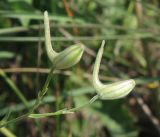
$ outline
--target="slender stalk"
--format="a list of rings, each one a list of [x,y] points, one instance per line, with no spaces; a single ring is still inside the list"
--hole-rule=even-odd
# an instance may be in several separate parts
[[[56,106],[56,110],[57,112],[60,108],[61,101],[59,93],[59,88],[56,92],[56,104],[55,102]],[[56,136],[59,136],[60,134],[60,118],[59,114],[56,118]]]
[[[55,70],[54,66],[53,66],[49,73],[47,78],[42,89],[42,90],[39,91],[37,99],[32,109],[27,113],[14,119],[7,121],[2,121],[4,120],[0,121],[0,128],[7,126],[9,124],[20,121],[21,120],[22,120],[27,117],[34,112],[35,109],[39,106],[41,101],[43,98],[43,97],[46,93],[48,89],[48,86],[52,77],[53,71]]]
[[[58,111],[51,113],[36,114],[30,114],[29,117],[32,118],[42,118],[52,116],[66,114],[70,114],[75,112],[83,108],[88,106],[89,105],[90,105],[98,99],[100,97],[97,95],[95,95],[90,101],[85,104],[81,106],[69,109],[65,108],[66,109],[62,109]]]
[[[74,112],[78,111],[78,110],[88,106],[92,104],[94,102],[99,98],[99,95],[95,95],[92,99],[91,97],[91,100],[87,103],[79,107],[76,107],[68,110],[68,111],[73,113]]]
[[[92,36],[78,37],[80,36],[73,37],[69,39],[68,39],[65,37],[51,37],[51,41],[76,41],[74,40],[79,41],[88,41],[105,40],[103,39],[107,40],[111,40],[124,39],[137,39],[142,38],[140,39],[145,38],[152,38],[158,41],[160,41],[160,40],[159,36],[154,34],[150,34],[146,32],[147,33],[136,33],[132,35],[125,34],[121,35],[112,35],[108,34],[107,36]],[[39,41],[39,39],[42,41],[46,40],[42,37],[38,38],[40,37],[13,37],[2,36],[4,37],[0,37],[0,42],[35,42]]]
[[[1,127],[0,132],[7,137],[16,137],[16,135],[15,135],[8,129],[4,127],[5,128],[2,128]]]

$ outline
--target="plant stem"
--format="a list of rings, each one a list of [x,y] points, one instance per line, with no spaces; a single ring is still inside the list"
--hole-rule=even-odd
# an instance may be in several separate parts
[[[27,113],[14,119],[7,121],[2,121],[4,120],[0,121],[0,128],[1,128],[8,125],[9,124],[20,121],[21,120],[22,120],[27,117],[34,112],[35,109],[39,106],[41,101],[46,93],[48,89],[49,84],[52,77],[53,71],[55,70],[54,66],[53,66],[50,71],[48,75],[44,85],[42,89],[42,90],[39,91],[37,99],[34,105],[31,110]]]
[[[100,96],[96,95],[95,96],[91,98],[89,102],[81,106],[70,109],[68,111],[72,112],[72,113],[77,111],[78,110],[88,106],[95,102],[99,97]]]
[[[36,114],[30,114],[29,117],[32,118],[42,118],[52,116],[66,114],[70,114],[75,112],[78,111],[78,110],[88,106],[89,105],[90,105],[98,99],[100,97],[97,95],[95,95],[90,101],[85,104],[81,106],[69,109],[65,108],[66,109],[62,109],[58,111],[51,113]]]
[[[16,137],[16,135],[15,135],[8,129],[4,127],[0,129],[0,131],[4,136],[9,137]]]

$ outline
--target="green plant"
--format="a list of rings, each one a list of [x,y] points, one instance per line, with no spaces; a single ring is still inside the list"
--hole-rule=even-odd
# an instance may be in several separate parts
[[[21,120],[27,117],[34,118],[40,118],[50,116],[65,114],[73,113],[78,110],[91,104],[98,99],[117,99],[126,96],[133,89],[135,85],[135,81],[133,80],[128,80],[122,81],[107,85],[104,85],[99,81],[98,76],[99,69],[104,47],[105,41],[103,41],[101,47],[98,52],[95,63],[93,73],[93,85],[96,90],[97,94],[87,103],[81,106],[69,109],[65,108],[52,113],[36,114],[34,114],[34,110],[37,109],[40,104],[40,103],[44,96],[47,92],[49,84],[53,74],[54,70],[60,69],[64,69],[69,68],[78,63],[83,53],[84,49],[83,45],[81,44],[76,44],[70,47],[59,53],[56,53],[52,48],[52,46],[50,36],[50,29],[48,15],[47,11],[45,11],[44,14],[45,35],[46,48],[47,54],[49,58],[52,63],[52,67],[43,87],[42,90],[39,91],[37,99],[34,105],[29,111],[29,112],[23,115],[12,120],[6,121],[8,120],[2,120],[0,124],[0,127],[3,127],[14,122]]]
[[[135,81],[131,79],[129,80],[120,81],[110,84],[105,85],[100,82],[98,76],[98,74],[100,66],[100,62],[102,57],[105,41],[102,41],[102,44],[97,55],[96,61],[94,66],[93,75],[93,85],[96,90],[98,95],[99,95],[99,98],[105,100],[105,99],[107,100],[118,99],[124,97],[132,91],[132,90],[135,86]]]
[[[0,127],[3,127],[9,124],[23,119],[31,115],[34,111],[39,106],[41,101],[46,93],[48,89],[49,84],[53,74],[54,70],[59,69],[63,69],[71,67],[77,63],[80,59],[83,53],[84,49],[82,45],[78,44],[76,44],[65,50],[59,53],[57,53],[53,50],[51,46],[49,25],[49,21],[47,12],[45,12],[44,15],[45,34],[46,42],[46,50],[49,58],[52,62],[53,63],[47,78],[42,88],[43,89],[39,91],[37,99],[35,103],[31,109],[30,108],[29,112],[23,115],[12,120],[6,121],[7,120],[2,120],[0,123]],[[67,113],[69,112],[64,112],[62,109],[62,111],[58,111],[58,113],[61,112],[63,115],[63,113]],[[56,111],[55,113],[57,113]],[[53,52],[50,52],[51,51]]]

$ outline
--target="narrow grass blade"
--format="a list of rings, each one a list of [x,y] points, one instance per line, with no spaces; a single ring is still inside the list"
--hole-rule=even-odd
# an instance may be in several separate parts
[[[16,137],[10,130],[4,127],[5,128],[0,128],[0,132],[7,137]]]
[[[14,92],[18,97],[24,104],[27,108],[28,106],[28,102],[24,95],[22,93],[17,87],[11,79],[7,77],[7,76],[0,68],[0,76],[2,76],[7,83]]]

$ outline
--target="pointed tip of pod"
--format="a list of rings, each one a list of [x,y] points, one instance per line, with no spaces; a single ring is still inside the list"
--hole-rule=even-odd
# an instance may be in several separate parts
[[[81,43],[77,43],[77,45],[79,45],[83,51],[85,48],[85,46]]]
[[[48,19],[48,11],[46,10],[45,9],[44,14],[45,19],[47,17]]]
[[[103,40],[100,47],[98,53],[98,57],[100,53],[101,57],[102,56],[105,44],[105,40]]]
[[[103,40],[101,46],[103,48],[104,48],[105,42],[105,40]]]
[[[48,14],[48,11],[46,10],[45,9],[44,14]]]
[[[105,40],[103,40],[101,44],[100,50],[103,50],[105,45]]]
[[[134,79],[129,79],[131,80],[127,80],[133,85],[134,88],[136,84],[136,83]]]
[[[74,47],[74,46],[83,51],[85,50],[85,46],[81,43],[77,43],[73,45],[70,47]]]

